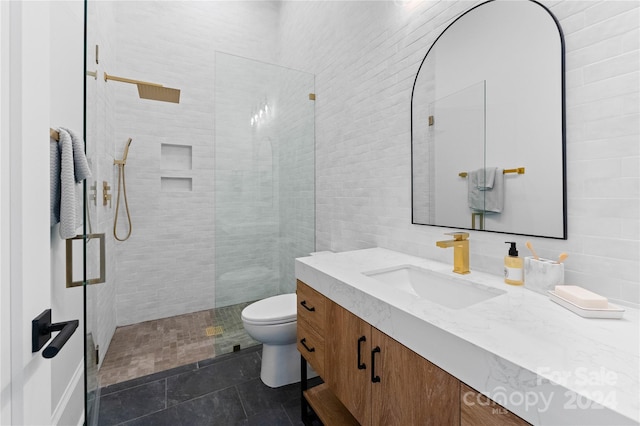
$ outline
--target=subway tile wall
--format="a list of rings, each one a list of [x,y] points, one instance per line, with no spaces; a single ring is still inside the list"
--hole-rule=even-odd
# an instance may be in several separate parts
[[[412,85],[420,63],[433,41],[451,21],[478,2],[462,1],[417,2],[412,0],[382,2],[286,2],[282,4],[280,36],[280,64],[316,73],[316,175],[317,249],[339,251],[379,246],[449,262],[453,253],[436,247],[435,243],[449,229],[411,224],[410,125],[410,102]],[[567,251],[566,282],[583,286],[611,298],[637,304],[640,300],[639,99],[639,1],[602,1],[542,1],[558,19],[565,34],[566,55],[568,240],[558,240],[508,236],[509,240],[517,240],[522,255],[526,255],[525,240],[530,239],[541,256],[553,258]],[[502,275],[505,235],[471,231],[471,269]]]
[[[447,24],[478,2],[462,1],[389,1],[373,2],[111,2],[113,27],[105,29],[102,44],[117,39],[101,56],[106,72],[156,82],[183,89],[180,106],[137,99],[136,87],[114,82],[103,83],[106,101],[98,109],[108,116],[110,104],[114,115],[98,132],[108,147],[104,169],[116,197],[117,175],[109,161],[121,156],[126,138],[134,138],[127,165],[127,188],[135,231],[125,243],[109,243],[118,288],[103,286],[99,300],[116,299],[118,324],[127,324],[210,307],[214,297],[213,206],[214,68],[216,50],[305,71],[316,75],[316,249],[338,251],[379,246],[450,262],[452,254],[434,245],[449,229],[411,225],[410,170],[410,96],[414,77],[427,49]],[[638,1],[546,1],[547,5],[561,22],[566,38],[568,241],[530,238],[541,256],[552,257],[567,251],[567,283],[582,285],[607,296],[637,303],[640,298],[639,269],[640,202],[638,196],[639,168],[638,127]],[[471,268],[501,275],[505,235],[471,232]],[[192,146],[193,164],[189,173],[163,169],[160,153],[162,144]],[[175,194],[161,193],[161,175],[192,178],[192,191]],[[101,210],[107,230],[115,206]],[[298,241],[295,235],[282,235],[281,244]],[[515,237],[524,254],[526,237]],[[177,237],[190,235],[188,242]]]
[[[116,2],[117,66],[111,73],[131,78],[154,82],[181,89],[180,105],[138,99],[135,86],[112,82],[107,83],[117,96],[116,110],[115,149],[119,156],[128,137],[133,138],[127,165],[127,190],[134,231],[128,241],[116,243],[117,279],[116,307],[118,326],[215,307],[215,279],[214,148],[215,112],[214,91],[216,50],[271,63],[275,62],[278,5],[270,2]],[[163,166],[161,156],[161,144],[191,146],[192,160],[191,168],[187,170]],[[161,191],[161,177],[191,178],[191,191]],[[125,215],[122,209],[118,223],[124,222]]]

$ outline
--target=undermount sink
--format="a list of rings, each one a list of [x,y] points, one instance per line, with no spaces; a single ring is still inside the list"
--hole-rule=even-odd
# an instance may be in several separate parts
[[[506,293],[505,291],[493,288],[471,281],[449,276],[411,265],[404,265],[372,271],[363,272],[363,274],[399,290],[412,295],[418,298],[428,300],[453,309],[461,309]]]

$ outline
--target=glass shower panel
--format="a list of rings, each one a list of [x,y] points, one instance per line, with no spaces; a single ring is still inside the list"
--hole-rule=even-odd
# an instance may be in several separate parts
[[[85,358],[85,425],[90,426],[97,425],[99,407],[100,389],[98,377],[97,346],[97,339],[98,319],[96,313],[97,297],[97,286],[87,285],[85,275],[84,280],[84,303],[85,337],[84,342]],[[92,232],[93,223],[97,223],[97,192],[96,169],[98,148],[95,141],[97,135],[98,117],[98,97],[96,80],[87,75],[85,90],[85,148],[88,162],[92,172],[93,176],[84,183],[84,204],[85,208],[84,233],[86,235]],[[95,263],[95,256],[88,255],[94,252],[97,241],[85,240],[85,249],[84,266],[85,274],[96,273],[99,268],[99,260]],[[90,49],[91,37],[85,34],[85,47],[86,57],[85,72],[97,73],[96,58],[89,54]],[[85,2],[85,12],[86,24],[96,20],[93,2]]]
[[[431,184],[429,208],[434,222],[441,226],[473,228],[472,221],[476,222],[475,229],[479,229],[480,218],[474,218],[468,205],[468,172],[484,167],[485,151],[485,82],[483,81],[437,100],[430,107],[430,116],[433,117],[427,134],[429,155],[428,179]]]
[[[112,32],[110,20],[99,17],[112,16],[114,6],[113,2],[94,2],[86,1],[85,6],[87,31],[85,35],[86,71],[85,102],[85,128],[86,154],[92,173],[91,179],[85,181],[85,251],[84,303],[85,315],[85,364],[86,398],[85,425],[90,426],[98,424],[98,417],[101,385],[99,369],[105,357],[115,325],[115,310],[113,301],[115,297],[115,281],[114,243],[110,233],[113,222],[112,210],[103,196],[103,186],[109,187],[107,193],[113,195],[113,154],[109,148],[113,143],[114,126],[113,113],[114,95],[101,79],[107,58],[113,57],[105,42],[99,50],[100,41],[106,39],[106,35]]]
[[[215,81],[215,291],[216,308],[255,300],[295,290],[294,266],[294,258],[313,252],[315,245],[314,172],[314,104],[309,95],[314,89],[314,76],[307,73],[218,52],[216,56]]]

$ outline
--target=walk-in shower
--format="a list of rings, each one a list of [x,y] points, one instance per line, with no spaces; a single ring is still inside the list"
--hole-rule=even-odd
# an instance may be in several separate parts
[[[243,2],[156,2],[151,14],[148,2],[88,2],[87,69],[102,73],[108,67],[123,75],[142,75],[180,88],[180,103],[153,101],[133,95],[135,90],[130,84],[108,84],[102,79],[87,78],[86,103],[87,154],[97,182],[106,181],[112,188],[127,164],[126,193],[135,230],[125,244],[117,242],[127,235],[122,219],[116,222],[116,208],[89,202],[88,212],[95,232],[117,227],[120,232],[106,240],[106,283],[86,287],[88,424],[95,424],[101,386],[143,375],[225,353],[256,342],[247,340],[240,317],[241,308],[256,300],[295,290],[294,259],[315,250],[314,143],[314,75],[246,57],[252,53],[264,60],[264,47],[246,50],[245,31],[267,34],[258,28],[242,30],[248,13],[263,14],[259,25],[277,26],[270,4],[250,5]],[[108,359],[118,345],[125,348],[116,358],[130,363],[122,374]],[[198,23],[195,14],[205,22],[196,33],[183,32],[177,22]],[[209,21],[236,19],[239,33]],[[99,64],[94,58],[95,44],[101,44]],[[136,141],[129,151],[130,138]],[[238,56],[220,51],[243,53]],[[156,43],[158,51],[148,47]]]

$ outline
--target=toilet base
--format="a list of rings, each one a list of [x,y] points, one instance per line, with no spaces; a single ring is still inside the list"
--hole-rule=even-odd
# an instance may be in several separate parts
[[[297,349],[296,343],[285,345],[273,345],[263,344],[262,352],[261,379],[264,384],[272,388],[275,388],[289,384],[300,382],[300,354]],[[318,375],[308,365],[308,379]]]

